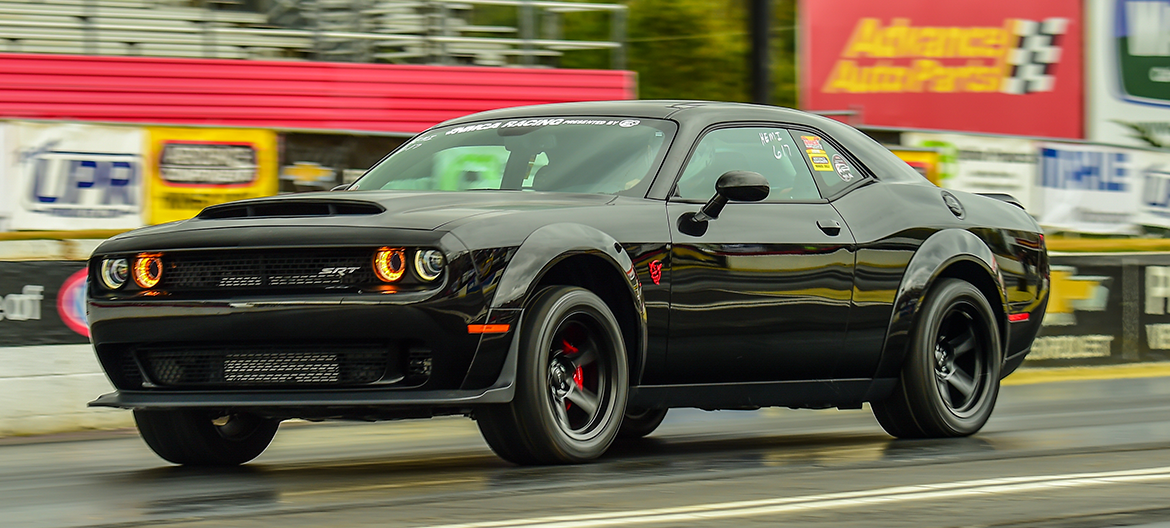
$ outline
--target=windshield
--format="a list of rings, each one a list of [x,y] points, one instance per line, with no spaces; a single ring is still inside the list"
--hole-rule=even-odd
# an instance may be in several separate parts
[[[672,121],[593,116],[498,120],[431,129],[417,136],[376,165],[353,185],[350,190],[398,189],[411,190],[468,191],[481,189],[548,191],[598,194],[644,195],[663,157],[676,128]]]

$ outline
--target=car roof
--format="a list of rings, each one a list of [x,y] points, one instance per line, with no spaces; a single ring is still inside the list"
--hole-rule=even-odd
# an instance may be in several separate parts
[[[779,121],[805,124],[813,126],[823,123],[826,118],[787,108],[743,103],[677,100],[621,100],[561,103],[515,107],[486,111],[443,122],[440,126],[504,119],[553,116],[610,116],[658,119],[671,118],[681,120],[710,122],[733,121]]]

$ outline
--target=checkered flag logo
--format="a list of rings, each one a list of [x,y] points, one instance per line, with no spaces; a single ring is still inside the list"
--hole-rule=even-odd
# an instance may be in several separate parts
[[[1018,37],[1017,47],[1008,53],[1007,61],[1012,67],[1010,75],[1005,78],[1001,87],[1002,92],[1012,94],[1024,94],[1038,92],[1053,91],[1055,79],[1050,70],[1060,60],[1061,52],[1057,37],[1065,34],[1068,26],[1068,18],[1049,18],[1040,22],[1029,20],[1015,20],[1014,34]]]

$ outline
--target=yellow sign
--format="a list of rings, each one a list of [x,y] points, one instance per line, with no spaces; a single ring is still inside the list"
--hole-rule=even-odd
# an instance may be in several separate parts
[[[147,163],[149,207],[147,217],[151,225],[190,218],[209,205],[243,199],[274,195],[278,189],[276,135],[274,131],[253,129],[209,129],[148,127]]]
[[[932,183],[939,186],[939,171],[940,167],[939,160],[939,152],[928,150],[905,150],[894,148],[890,148],[893,153],[921,174]]]

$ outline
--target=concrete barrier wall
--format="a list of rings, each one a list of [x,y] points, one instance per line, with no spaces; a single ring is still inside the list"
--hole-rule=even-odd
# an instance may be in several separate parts
[[[29,435],[89,429],[121,428],[133,425],[131,414],[125,411],[87,408],[85,403],[113,389],[101,371],[88,340],[88,330],[84,325],[84,260],[99,240],[0,241],[0,436]],[[1104,365],[1170,360],[1170,252],[1136,253],[1055,253],[1052,257],[1052,295],[1045,324],[1025,367]]]

